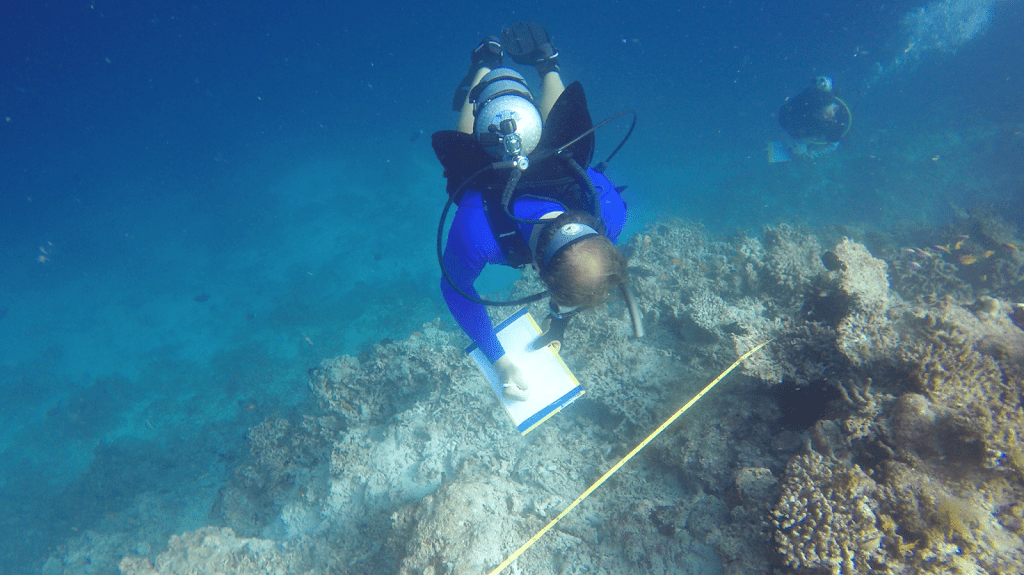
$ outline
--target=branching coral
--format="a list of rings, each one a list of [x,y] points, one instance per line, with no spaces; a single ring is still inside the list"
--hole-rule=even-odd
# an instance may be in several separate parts
[[[797,569],[827,569],[834,573],[871,572],[894,573],[951,573],[1020,572],[1024,566],[1024,507],[1015,503],[1022,485],[1020,439],[1024,425],[1024,378],[1020,377],[1020,349],[1024,334],[1004,317],[994,316],[981,305],[973,312],[948,302],[937,307],[905,310],[892,325],[900,331],[901,347],[894,349],[876,345],[866,357],[887,356],[904,367],[876,371],[881,376],[898,376],[895,381],[883,382],[883,393],[872,391],[873,386],[849,384],[840,387],[845,414],[836,420],[817,422],[812,431],[814,450],[790,461],[780,502],[776,508],[777,544],[789,565]],[[859,505],[867,506],[873,513],[856,515]],[[852,533],[836,532],[834,525],[848,526]],[[864,541],[870,542],[870,552],[865,555]],[[879,535],[877,548],[870,536]]]
[[[789,567],[805,569],[826,569],[834,575],[876,572],[881,566],[882,553],[880,549],[883,534],[878,527],[877,508],[872,496],[878,488],[875,482],[858,468],[811,451],[794,459],[787,468],[787,477],[783,486],[783,494],[774,512],[775,524],[778,528],[775,539]]]
[[[947,456],[1000,466],[1006,464],[1020,471],[1016,455],[1020,448],[1018,439],[1024,432],[1024,383],[1017,377],[1008,377],[1000,363],[992,356],[978,352],[971,338],[954,326],[947,331],[926,332],[926,339],[910,347],[906,352],[916,385],[947,413],[948,424],[944,428],[943,449]]]

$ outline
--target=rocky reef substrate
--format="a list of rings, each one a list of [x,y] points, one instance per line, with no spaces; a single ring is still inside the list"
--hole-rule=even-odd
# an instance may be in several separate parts
[[[783,225],[718,240],[696,225],[666,220],[637,235],[625,249],[648,337],[635,340],[624,304],[616,300],[572,320],[561,353],[587,391],[585,397],[529,435],[520,437],[463,351],[465,338],[431,322],[405,340],[380,342],[358,356],[327,358],[309,372],[309,389],[319,408],[301,415],[272,417],[247,432],[252,453],[235,463],[234,480],[220,491],[208,527],[174,536],[161,548],[126,543],[104,547],[104,534],[82,534],[54,552],[43,573],[86,573],[74,561],[84,554],[104,555],[125,574],[246,573],[391,573],[425,575],[486,573],[540,529],[649,432],[739,355],[764,340],[775,338],[511,565],[509,573],[998,573],[1024,572],[1024,310],[1023,259],[1016,232],[990,214],[962,222],[976,233],[947,229],[925,242],[842,229],[815,233]],[[529,275],[516,288],[524,295],[540,288]]]

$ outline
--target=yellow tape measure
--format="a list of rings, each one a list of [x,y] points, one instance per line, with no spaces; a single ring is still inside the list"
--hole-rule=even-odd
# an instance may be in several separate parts
[[[664,422],[597,480],[558,515],[487,575],[495,575],[503,570],[521,555],[573,509],[597,489],[626,463],[699,400],[746,359],[772,341],[768,340],[756,346],[742,355],[725,370]]]

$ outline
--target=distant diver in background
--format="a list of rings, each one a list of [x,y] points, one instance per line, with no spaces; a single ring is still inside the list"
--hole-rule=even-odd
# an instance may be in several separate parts
[[[565,88],[559,75],[558,53],[542,24],[519,22],[504,30],[500,41],[494,37],[485,38],[471,54],[471,68],[457,89],[452,108],[461,111],[457,129],[436,132],[431,142],[444,170],[449,198],[439,225],[437,247],[443,277],[439,287],[454,318],[492,364],[500,380],[505,399],[527,400],[528,388],[520,368],[513,363],[494,334],[485,305],[519,305],[548,296],[550,301],[549,328],[531,346],[532,350],[560,342],[569,319],[578,312],[601,303],[620,290],[629,305],[637,337],[644,333],[628,286],[626,258],[614,245],[626,221],[626,206],[615,186],[601,173],[605,163],[589,168],[594,149],[594,129],[581,85],[577,81]],[[518,268],[534,265],[548,290],[514,302],[493,302],[481,300],[473,285],[487,264],[498,264]],[[505,52],[517,63],[535,66],[543,82],[539,104],[535,101],[522,75],[501,65]],[[442,255],[441,244],[446,216],[451,205],[458,205]]]
[[[820,76],[814,79],[814,83],[799,94],[786,102],[779,111],[779,123],[792,139],[788,142],[771,142],[768,150],[770,163],[790,161],[794,156],[813,160],[835,151],[838,147],[840,142],[849,132],[852,120],[850,109],[834,89],[832,78],[825,76]]]

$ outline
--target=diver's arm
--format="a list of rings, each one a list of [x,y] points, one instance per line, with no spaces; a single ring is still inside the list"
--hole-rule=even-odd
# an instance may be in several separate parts
[[[808,144],[806,140],[801,138],[802,139],[795,139],[792,143],[789,148],[791,154],[800,157],[809,158],[808,148]]]
[[[444,264],[449,276],[463,292],[474,297],[479,297],[473,285],[485,266],[501,252],[494,241],[482,211],[473,207],[457,210],[450,229],[443,257]],[[464,332],[477,344],[491,363],[504,355],[504,350],[493,333],[490,319],[484,306],[467,299],[457,292],[446,279],[442,277],[440,287],[448,308]],[[466,197],[463,203],[471,203],[475,198]]]
[[[447,280],[441,279],[441,291],[451,313],[465,333],[477,344],[488,359],[492,363],[504,355],[504,350],[493,333],[489,317],[484,306],[468,300],[454,290]],[[452,277],[459,285],[460,289],[472,296],[478,297],[476,290],[472,287],[472,283],[468,284],[463,283],[462,278]]]
[[[498,376],[504,398],[519,401],[525,400],[529,397],[528,386],[520,369],[505,352],[497,338],[493,333],[488,315],[484,306],[468,300],[454,290],[447,280],[442,279],[441,285],[442,293],[451,312],[463,330],[480,348],[492,365]],[[459,279],[453,278],[463,291],[476,297],[477,293],[472,286],[472,282],[462,283],[470,276],[466,275]],[[445,250],[445,260],[453,250]],[[472,278],[478,277],[479,269]]]

